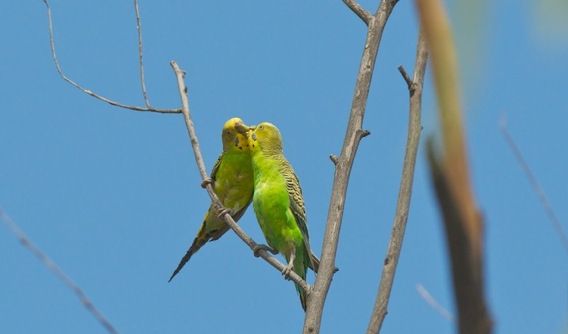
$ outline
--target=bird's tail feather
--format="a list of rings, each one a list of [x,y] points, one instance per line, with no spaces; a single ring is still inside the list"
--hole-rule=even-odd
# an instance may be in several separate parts
[[[293,268],[294,272],[300,276],[304,280],[306,280],[307,269],[313,261],[310,256],[307,252],[299,252],[296,257]],[[299,295],[301,304],[304,311],[306,311],[307,303],[307,292],[302,289],[298,284],[294,283],[297,291]]]
[[[311,264],[310,262],[309,268],[313,270],[316,274],[319,272],[320,260],[312,251],[310,254],[311,260]],[[336,267],[334,270],[334,273],[340,270]]]
[[[318,257],[312,252],[310,252],[310,256],[311,260],[309,267],[311,269],[317,274],[319,270],[320,261]]]
[[[169,279],[168,283],[179,273],[184,266],[190,259],[194,253],[195,253],[206,243],[212,238],[212,233],[208,233],[206,229],[206,222],[204,221],[201,226],[197,234],[188,250],[187,249],[186,253],[180,261],[177,267]]]
[[[301,303],[301,305],[304,311],[306,311],[307,305],[307,294],[299,285],[295,283],[296,290],[298,291]]]

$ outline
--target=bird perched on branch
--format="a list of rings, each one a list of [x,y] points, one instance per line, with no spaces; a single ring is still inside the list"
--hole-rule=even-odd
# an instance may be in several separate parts
[[[223,151],[213,167],[209,180],[204,181],[203,187],[208,182],[212,183],[213,189],[221,202],[236,223],[242,216],[251,202],[253,193],[253,175],[247,129],[240,118],[232,118],[224,124],[222,132]],[[231,228],[224,222],[221,211],[212,204],[208,210],[196,237],[170,278],[172,280],[189,260],[205,243],[218,239]]]
[[[253,205],[257,219],[272,253],[278,252],[284,255],[288,263],[282,274],[287,276],[292,270],[305,280],[308,266],[316,272],[319,261],[313,256],[310,248],[305,207],[299,181],[292,167],[283,155],[282,137],[277,127],[270,123],[265,122],[259,124],[252,129],[249,139],[254,177],[254,186]],[[307,292],[296,284],[296,290],[298,291],[303,309],[306,309]]]

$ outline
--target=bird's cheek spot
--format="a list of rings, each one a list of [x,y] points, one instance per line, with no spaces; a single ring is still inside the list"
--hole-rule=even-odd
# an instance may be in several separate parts
[[[255,142],[257,139],[257,137],[255,133],[254,132],[251,136],[251,137]]]

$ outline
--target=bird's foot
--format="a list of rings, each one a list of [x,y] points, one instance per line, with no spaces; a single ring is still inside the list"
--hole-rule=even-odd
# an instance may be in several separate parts
[[[213,182],[212,178],[208,177],[206,177],[201,184],[202,189],[207,187],[207,185],[214,183]]]
[[[282,270],[282,274],[286,280],[290,280],[290,273],[292,272],[293,268],[293,262],[291,262]]]
[[[220,208],[217,213],[217,217],[221,219],[223,219],[225,215],[226,214],[230,214],[230,209],[224,208]]]
[[[273,255],[279,254],[278,253],[278,251],[274,249],[267,245],[263,244],[256,244],[253,249],[253,253],[255,257],[259,257],[260,256],[259,252],[262,250],[264,250],[271,253]]]

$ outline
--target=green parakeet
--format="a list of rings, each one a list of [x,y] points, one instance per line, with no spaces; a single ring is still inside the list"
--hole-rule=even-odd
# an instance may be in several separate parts
[[[250,135],[249,141],[254,175],[254,186],[253,205],[257,219],[269,246],[284,255],[289,264],[282,273],[287,276],[292,270],[305,280],[308,267],[314,269],[316,259],[311,254],[304,203],[299,181],[292,167],[283,154],[282,138],[279,129],[272,124],[265,122],[256,126]],[[296,285],[303,309],[305,310],[307,294],[302,288]]]
[[[210,176],[214,191],[225,208],[229,210],[229,213],[236,222],[240,219],[251,202],[253,193],[253,173],[247,131],[237,131],[238,127],[245,128],[244,124],[240,118],[232,118],[225,123],[222,132],[223,151],[213,168]],[[205,243],[219,239],[230,228],[219,215],[217,208],[211,205],[197,234],[190,247],[171,276],[169,282],[177,274],[189,260],[193,254],[199,250]]]

